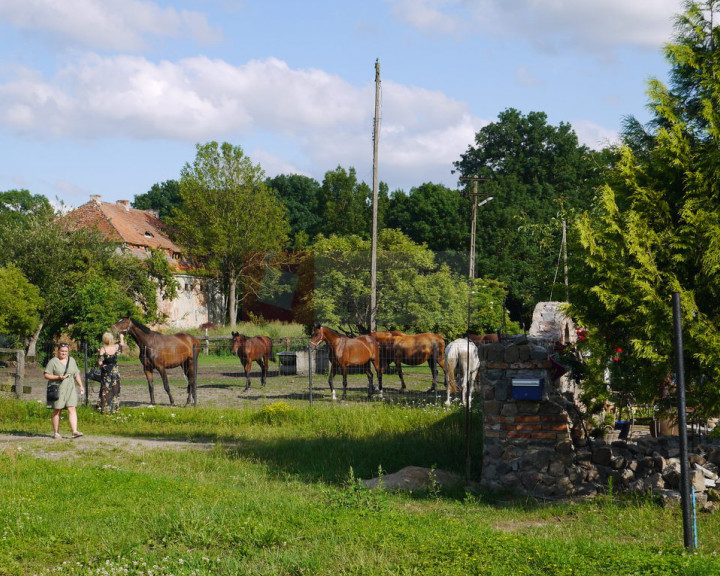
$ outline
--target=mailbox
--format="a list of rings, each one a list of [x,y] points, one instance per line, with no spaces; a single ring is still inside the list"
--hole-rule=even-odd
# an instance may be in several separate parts
[[[540,378],[535,379],[521,378],[512,378],[512,398],[516,400],[542,400],[544,379]]]

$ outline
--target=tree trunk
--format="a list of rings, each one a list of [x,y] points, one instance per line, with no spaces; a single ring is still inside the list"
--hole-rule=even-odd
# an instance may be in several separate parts
[[[236,324],[237,314],[237,304],[236,295],[237,283],[237,279],[233,273],[231,273],[229,279],[229,289],[228,306],[230,325],[231,328],[235,328]]]
[[[28,342],[26,353],[27,358],[32,360],[33,362],[36,355],[36,351],[37,343],[39,336],[44,324],[42,320],[35,332],[30,338]]]

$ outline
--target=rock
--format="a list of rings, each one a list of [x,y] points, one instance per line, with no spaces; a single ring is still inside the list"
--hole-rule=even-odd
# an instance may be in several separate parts
[[[698,470],[691,470],[689,474],[690,486],[695,489],[696,493],[705,491],[705,477],[703,473]]]
[[[669,462],[665,468],[662,473],[664,479],[668,486],[673,489],[678,489],[680,486],[681,475],[681,471],[680,462],[675,460]]]
[[[704,477],[708,479],[717,479],[717,474],[714,473],[710,470],[706,468],[702,465],[696,462],[695,464],[694,462],[694,468],[702,473],[703,473]],[[693,463],[691,457],[691,463]]]
[[[664,507],[673,506],[679,506],[682,500],[681,495],[679,491],[663,489],[653,490],[654,495],[660,498],[661,503]]]
[[[601,446],[593,450],[592,462],[601,466],[608,466],[611,464],[613,456],[611,447],[607,446]]]
[[[421,490],[428,490],[438,485],[444,488],[454,488],[462,485],[464,480],[460,475],[437,469],[434,470],[427,468],[412,466],[408,466],[395,473],[384,476],[381,478],[375,478],[363,481],[364,485],[370,488],[382,488],[390,490],[406,490],[410,491]]]

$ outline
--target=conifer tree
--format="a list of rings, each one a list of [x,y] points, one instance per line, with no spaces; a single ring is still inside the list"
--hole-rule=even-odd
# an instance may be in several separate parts
[[[685,2],[684,13],[677,17],[676,37],[663,49],[671,69],[669,87],[656,79],[649,81],[649,107],[654,117],[646,127],[631,117],[626,123],[618,162],[606,185],[600,191],[595,205],[578,220],[576,253],[582,261],[571,296],[573,316],[591,330],[587,341],[592,342],[596,392],[604,385],[601,376],[609,366],[614,379],[609,386],[632,392],[638,400],[651,401],[659,396],[673,370],[671,293],[681,293],[688,403],[693,403],[698,414],[716,414],[720,406],[720,177],[720,52],[718,48],[717,1]]]

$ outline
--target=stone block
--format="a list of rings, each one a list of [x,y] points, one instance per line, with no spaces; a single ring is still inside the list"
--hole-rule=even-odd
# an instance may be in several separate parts
[[[500,363],[505,362],[505,346],[501,343],[494,343],[484,347],[487,349],[487,362],[494,363]]]
[[[505,351],[504,358],[504,362],[511,364],[520,362],[519,346],[509,346]]]
[[[541,346],[531,346],[529,351],[530,353],[530,360],[534,361],[538,361],[547,360],[548,356],[548,350]]]
[[[516,417],[518,410],[517,405],[513,402],[507,402],[502,405],[501,413],[503,416],[514,417],[516,422],[521,421],[521,417]]]
[[[483,411],[487,422],[487,417],[493,415],[499,415],[504,405],[503,403],[495,400],[486,400],[483,405]]]
[[[496,383],[495,388],[495,400],[502,402],[506,402],[510,398],[512,386],[510,380],[501,380]]]

